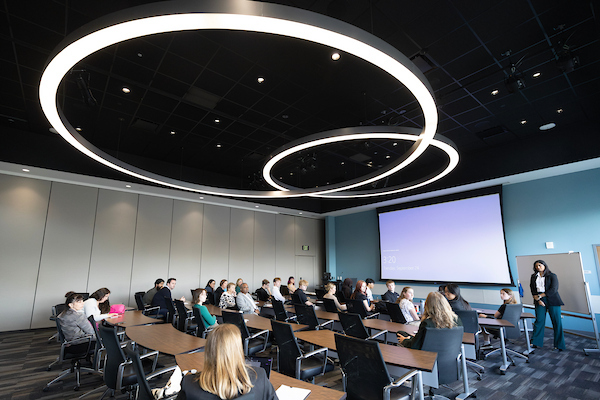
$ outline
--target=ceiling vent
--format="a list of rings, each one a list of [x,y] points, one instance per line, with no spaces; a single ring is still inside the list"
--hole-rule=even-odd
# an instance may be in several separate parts
[[[214,109],[218,103],[221,99],[221,97],[196,87],[192,86],[184,96],[183,99],[187,102],[201,107],[207,109]]]

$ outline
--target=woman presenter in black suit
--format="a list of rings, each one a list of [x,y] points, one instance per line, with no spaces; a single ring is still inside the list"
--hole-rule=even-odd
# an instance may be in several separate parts
[[[532,345],[535,347],[542,347],[544,335],[546,316],[546,311],[549,315],[553,326],[554,338],[554,348],[560,351],[565,350],[565,344],[561,318],[561,306],[564,305],[558,292],[559,283],[556,275],[550,271],[546,263],[542,260],[536,260],[533,265],[534,274],[532,274],[530,282],[530,288],[534,299],[536,319],[533,326]]]

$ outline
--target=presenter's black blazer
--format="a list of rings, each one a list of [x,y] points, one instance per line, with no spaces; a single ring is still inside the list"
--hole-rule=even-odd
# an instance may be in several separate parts
[[[545,304],[551,306],[560,306],[564,305],[564,304],[558,292],[559,283],[556,274],[552,273],[548,273],[544,275],[545,281],[545,291],[546,297],[541,299]],[[530,282],[530,287],[531,291],[534,296],[538,294],[536,284],[536,278],[538,274],[534,273],[531,277]]]

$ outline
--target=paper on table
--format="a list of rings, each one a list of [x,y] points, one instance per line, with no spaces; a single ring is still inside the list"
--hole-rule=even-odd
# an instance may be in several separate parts
[[[278,398],[288,400],[303,400],[307,398],[311,392],[309,389],[298,388],[296,387],[292,387],[285,385],[281,385],[276,391]]]

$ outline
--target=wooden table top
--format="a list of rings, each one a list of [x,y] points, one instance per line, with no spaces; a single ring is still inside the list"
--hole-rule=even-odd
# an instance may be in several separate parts
[[[433,352],[411,349],[398,346],[382,344],[379,344],[384,361],[389,364],[411,369],[418,369],[424,371],[431,372],[435,364],[437,357],[437,353]],[[299,339],[315,345],[328,348],[332,350],[336,351],[335,337],[336,333],[329,330],[319,330],[315,331],[304,331],[296,332],[295,336]]]
[[[483,326],[494,327],[514,327],[514,325],[508,321],[503,319],[487,318],[478,318],[478,321],[479,325]]]
[[[276,390],[283,384],[293,387],[297,387],[312,390],[308,398],[310,400],[344,400],[346,397],[346,393],[332,389],[319,386],[290,377],[279,373],[271,370],[270,381]],[[195,353],[191,354],[184,354],[176,355],[176,362],[182,370],[188,370],[195,369],[201,372],[204,362],[204,353]]]
[[[205,339],[183,333],[176,329],[170,324],[162,324],[158,325],[152,325],[132,326],[126,328],[126,335],[131,339],[142,346],[151,349],[167,354],[173,355],[192,352],[200,349],[204,347],[206,343]]]
[[[116,325],[127,328],[133,326],[151,324],[161,324],[163,323],[162,319],[158,319],[150,317],[143,315],[142,311],[135,310],[133,311],[126,311],[121,315],[117,317],[110,318],[106,318],[106,322],[112,325]]]
[[[495,315],[495,314],[497,310],[489,309],[484,309],[476,308],[474,310],[481,314],[491,315],[491,316]],[[522,312],[521,316],[520,317],[521,319],[536,318],[534,317],[536,316],[531,313],[527,312]]]

